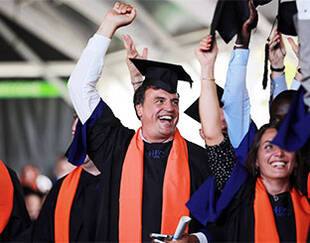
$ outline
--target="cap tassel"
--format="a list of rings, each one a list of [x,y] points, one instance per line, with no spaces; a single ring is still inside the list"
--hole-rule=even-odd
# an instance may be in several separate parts
[[[268,65],[269,53],[269,49],[270,39],[268,38],[265,45],[265,52],[264,69],[263,79],[262,86],[263,84],[263,89],[266,89],[268,80]]]

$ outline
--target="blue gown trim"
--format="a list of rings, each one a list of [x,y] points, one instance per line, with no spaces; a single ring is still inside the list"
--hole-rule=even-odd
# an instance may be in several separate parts
[[[301,85],[291,103],[290,108],[288,113],[281,124],[277,134],[272,143],[275,144],[288,151],[295,151],[299,149],[306,143],[310,136],[310,130],[309,126],[310,122],[310,113],[307,112],[303,99],[305,91]]]
[[[82,125],[82,124],[79,119],[77,124],[74,137],[72,142],[67,152],[67,155],[68,161],[74,165],[78,166],[84,163],[86,157],[87,151],[87,132],[88,128],[92,127],[101,116],[106,105],[101,99],[100,101],[91,115],[87,121]]]
[[[228,180],[218,199],[216,197],[216,188],[213,176],[209,177],[198,189],[192,196],[186,205],[190,211],[191,215],[193,215],[201,224],[205,225],[209,222],[213,222],[219,217],[221,213],[229,204],[237,192],[246,180],[248,174],[244,166],[248,151],[253,140],[257,130],[256,126],[252,120],[247,134],[246,134],[238,148],[235,149],[236,163]]]

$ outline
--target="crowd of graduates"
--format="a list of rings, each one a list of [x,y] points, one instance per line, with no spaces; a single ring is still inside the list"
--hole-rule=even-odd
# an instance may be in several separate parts
[[[298,35],[299,46],[289,37],[290,45],[299,61],[290,91],[286,84],[284,60],[287,51],[283,41],[282,33],[291,33],[287,22],[280,17],[278,27],[274,28],[266,46],[267,59],[270,65],[271,90],[269,106],[270,122],[258,128],[251,118],[250,109],[250,99],[246,85],[246,79],[251,33],[258,23],[257,6],[271,1],[249,1],[239,2],[241,8],[247,10],[246,16],[237,16],[240,20],[228,30],[223,30],[225,10],[231,4],[238,4],[234,1],[218,1],[210,34],[202,39],[194,51],[201,68],[201,96],[184,112],[201,123],[200,137],[206,142],[204,148],[185,139],[177,128],[180,98],[177,92],[178,81],[184,81],[192,85],[193,80],[180,65],[149,60],[146,48],[140,55],[130,35],[121,36],[128,55],[126,59],[134,92],[133,102],[137,117],[141,122],[141,126],[137,131],[125,127],[97,92],[96,85],[101,75],[106,53],[114,33],[120,28],[132,24],[138,11],[130,5],[118,2],[106,15],[98,30],[89,41],[69,79],[68,88],[77,116],[72,128],[73,140],[66,154],[73,167],[70,173],[58,179],[46,197],[40,214],[32,215],[33,223],[29,218],[18,180],[14,172],[0,161],[0,241],[45,242],[93,241],[102,242],[161,242],[165,241],[188,242],[310,242],[310,159],[309,155],[310,119],[310,2],[306,0],[293,1],[296,11],[290,18],[294,30]],[[229,41],[237,34],[229,65],[224,89],[216,84],[215,66],[218,52],[215,30],[219,32],[225,41]],[[187,230],[178,238],[172,237],[182,216],[190,216],[192,220]],[[156,237],[150,233],[159,233]],[[35,188],[29,183],[28,188]]]

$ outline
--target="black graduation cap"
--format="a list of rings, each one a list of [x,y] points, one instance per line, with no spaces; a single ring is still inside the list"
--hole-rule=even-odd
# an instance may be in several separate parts
[[[286,35],[290,35],[297,36],[297,33],[294,25],[293,18],[294,15],[297,14],[297,10],[296,1],[294,0],[279,0],[278,11],[278,17],[277,15],[278,21],[278,31]]]
[[[192,87],[193,80],[191,78],[189,74],[185,71],[181,65],[178,65],[147,60],[141,59],[130,59],[143,76],[145,76],[145,80],[143,81],[143,85],[153,85],[162,89],[170,93],[177,93],[177,88],[178,80],[186,81],[190,83],[190,87]]]
[[[200,123],[199,108],[199,96],[194,103],[183,112],[195,120]],[[216,87],[217,95],[220,107],[223,107],[224,105],[222,101],[221,100],[224,90],[220,86],[216,85]]]
[[[226,43],[229,43],[231,39],[235,36],[235,34],[239,33],[241,29],[244,22],[249,18],[250,12],[248,4],[248,0],[218,0],[211,25],[211,29],[210,34],[214,36],[216,29],[220,35]],[[256,8],[259,5],[265,5],[273,0],[254,0],[253,3]]]

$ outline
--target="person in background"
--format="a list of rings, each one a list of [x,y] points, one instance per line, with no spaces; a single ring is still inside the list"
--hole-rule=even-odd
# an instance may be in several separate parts
[[[4,242],[13,241],[16,236],[23,232],[26,228],[30,226],[31,222],[25,205],[22,189],[19,181],[14,171],[8,167],[1,161],[0,162],[0,219],[0,242]]]
[[[87,156],[83,164],[77,167],[68,162],[66,158],[62,158],[58,161],[56,169],[58,173],[58,178],[45,201],[38,219],[30,230],[24,236],[24,240],[32,242],[45,242],[92,241],[96,241],[96,231],[98,226],[96,216],[99,210],[100,198],[99,192],[101,173]],[[72,191],[68,188],[68,183],[72,183],[75,179],[78,186]],[[74,116],[74,121],[72,127],[72,136],[74,136],[78,118]],[[70,225],[64,225],[63,221],[68,222]],[[36,200],[36,198],[32,197],[27,200]],[[60,169],[65,168],[65,170]]]
[[[20,175],[21,186],[22,186],[26,207],[31,220],[33,221],[36,220],[40,212],[45,197],[48,193],[52,187],[52,183],[50,179],[46,176],[41,173],[37,167],[31,164],[26,164],[22,169]]]
[[[38,189],[37,183],[37,179],[40,173],[39,169],[35,166],[31,164],[26,164],[22,169],[20,175],[20,179],[22,186],[30,188],[35,191],[39,190]]]
[[[24,197],[27,210],[30,217],[31,221],[35,221],[38,217],[43,203],[43,196],[45,196],[44,194],[37,191],[35,191],[28,187],[23,187]]]

